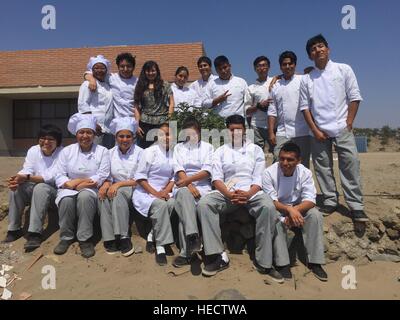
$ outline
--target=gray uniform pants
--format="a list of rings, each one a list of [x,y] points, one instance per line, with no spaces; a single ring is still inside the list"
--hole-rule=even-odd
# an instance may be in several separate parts
[[[183,187],[178,190],[175,197],[175,210],[179,218],[179,230],[180,254],[181,256],[186,257],[186,236],[194,233],[199,234],[197,222],[196,202],[194,197],[187,187]]]
[[[279,161],[279,153],[281,149],[281,148],[286,142],[291,141],[295,143],[300,147],[301,153],[302,162],[301,163],[307,168],[311,167],[310,166],[310,162],[311,144],[311,136],[309,136],[295,137],[290,139],[285,137],[286,136],[276,136],[276,145],[274,149],[274,160],[272,161],[276,162]]]
[[[321,264],[325,264],[323,233],[323,214],[315,208],[311,208],[304,216],[304,224],[301,229],[303,240],[307,253],[308,263]],[[285,266],[290,264],[287,239],[287,227],[281,220],[277,225],[277,235],[274,242],[274,258],[276,266]]]
[[[268,129],[266,128],[252,126],[252,128],[254,131],[254,143],[259,146],[263,149],[263,152],[266,145],[268,148],[267,152],[272,152],[273,148],[268,139],[269,138]]]
[[[351,210],[363,210],[364,208],[360,172],[360,163],[353,133],[345,129],[340,134],[337,138],[329,138],[322,143],[313,137],[311,145],[312,149],[313,164],[317,180],[324,199],[324,205],[329,206],[338,206],[338,193],[333,171],[333,166],[332,145],[335,146],[338,156],[341,185],[344,193],[344,197],[348,205]]]
[[[153,232],[154,237],[156,246],[161,246],[173,243],[174,242],[172,229],[170,217],[174,209],[174,199],[170,198],[168,201],[157,199],[153,201],[149,211],[149,216],[152,222]]]
[[[8,231],[15,231],[21,229],[21,219],[25,206],[31,204],[30,213],[29,232],[36,233],[41,233],[43,228],[45,214],[50,207],[55,208],[55,200],[57,192],[55,188],[48,184],[44,183],[35,184],[30,182],[19,185],[16,191],[10,191],[9,196],[9,211],[8,218],[9,220]]]
[[[74,239],[76,234],[78,241],[87,241],[93,236],[93,224],[94,218],[97,212],[97,195],[87,190],[82,190],[76,195],[62,198],[59,204],[59,214],[60,236],[60,240],[70,240]],[[76,219],[77,223],[77,229],[76,226]]]
[[[130,186],[125,186],[118,189],[115,197],[111,200],[107,198],[103,200],[98,200],[99,209],[100,213],[100,221],[103,241],[108,241],[115,240],[115,235],[119,235],[122,237],[129,237],[129,220],[130,212],[133,212],[133,207],[132,198],[133,188]]]
[[[245,206],[256,221],[256,228],[255,245],[256,243],[255,256],[258,264],[265,268],[271,268],[273,260],[273,240],[276,230],[276,225],[279,220],[279,214],[276,210],[271,198],[265,194],[260,194],[251,199]],[[231,203],[231,201],[218,192],[213,192],[203,197],[199,202],[197,208],[198,213],[201,224],[203,235],[204,250],[206,255],[219,254],[224,251],[224,245],[221,238],[220,218],[220,214],[227,214],[240,207]]]

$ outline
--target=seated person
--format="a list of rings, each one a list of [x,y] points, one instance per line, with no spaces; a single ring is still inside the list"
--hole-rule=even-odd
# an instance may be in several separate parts
[[[45,214],[50,207],[55,208],[54,202],[56,197],[56,191],[54,181],[54,168],[61,149],[62,133],[58,127],[51,125],[44,125],[40,130],[38,134],[38,145],[32,146],[28,151],[22,170],[8,179],[8,186],[10,190],[9,197],[9,212],[8,217],[9,221],[8,230],[5,242],[13,242],[22,236],[21,221],[22,216],[25,206],[30,205],[30,218],[28,232],[28,239],[24,247],[26,251],[31,251],[41,246],[41,235],[44,222]]]
[[[301,156],[299,146],[292,142],[288,142],[281,147],[279,155],[279,161],[265,169],[263,176],[263,190],[273,199],[276,209],[282,214],[281,221],[277,225],[277,236],[274,244],[277,269],[286,280],[291,278],[290,264],[286,237],[278,236],[281,234],[286,234],[286,228],[301,228],[308,259],[308,266],[315,276],[322,281],[327,281],[327,275],[321,265],[325,263],[324,253],[323,230],[323,216],[315,207],[316,191],[311,171],[301,164]]]

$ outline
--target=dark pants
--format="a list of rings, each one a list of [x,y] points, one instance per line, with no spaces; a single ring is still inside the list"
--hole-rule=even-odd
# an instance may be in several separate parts
[[[152,135],[147,136],[148,132],[153,129],[157,129],[160,128],[160,124],[150,124],[140,121],[139,124],[140,128],[144,131],[144,133],[143,137],[137,137],[137,143],[141,148],[145,149],[152,145],[156,140],[156,139],[157,138]]]

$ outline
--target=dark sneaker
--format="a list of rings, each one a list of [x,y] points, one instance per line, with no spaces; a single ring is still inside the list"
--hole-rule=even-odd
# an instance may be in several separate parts
[[[363,210],[352,210],[351,213],[353,221],[360,222],[368,222],[369,220],[368,216],[367,216]]]
[[[106,253],[112,255],[118,252],[119,251],[115,240],[110,240],[112,241],[104,241],[104,243],[103,243]]]
[[[290,267],[290,265],[285,265],[287,266],[276,267],[276,269],[281,275],[284,279],[285,280],[290,280],[292,279],[292,275]]]
[[[89,241],[81,241],[80,240],[79,245],[81,252],[82,257],[87,258],[93,257],[95,255],[95,251],[93,243]]]
[[[273,268],[265,268],[261,266],[254,260],[253,262],[253,266],[255,270],[256,270],[261,274],[265,275],[271,280],[278,283],[284,283],[284,279],[280,273]]]
[[[177,268],[180,268],[186,266],[191,265],[191,259],[189,258],[184,257],[180,256],[177,256],[174,260],[173,262],[173,266]]]
[[[311,264],[311,262],[308,266],[312,273],[320,280],[324,282],[325,282],[328,280],[328,276],[326,272],[325,272],[320,264]]]
[[[28,235],[28,239],[24,246],[25,251],[28,252],[34,251],[36,249],[40,247],[42,241],[41,236],[41,234],[37,233],[29,233]]]
[[[194,253],[202,251],[201,250],[201,243],[199,235],[195,233],[196,234],[191,234],[186,237],[187,253],[186,253],[188,257],[191,257]]]
[[[22,230],[20,229],[18,230],[12,231],[8,231],[6,237],[3,242],[5,243],[9,243],[13,242],[17,240],[23,236]]]
[[[338,206],[323,206],[319,208],[319,210],[322,214],[323,212],[323,216],[328,216],[334,212],[338,209]]]
[[[156,263],[161,266],[167,265],[167,261],[166,254],[164,253],[160,253],[162,254],[156,254]]]
[[[229,261],[227,262],[224,261],[221,254],[218,254],[216,258],[213,262],[206,265],[202,268],[202,275],[208,277],[210,277],[216,275],[217,273],[226,269],[229,267]]]
[[[151,253],[155,253],[155,245],[153,241],[147,241],[146,244],[146,250],[147,252],[153,254]]]
[[[66,253],[69,247],[73,242],[73,240],[61,240],[58,244],[54,249],[53,252],[58,255],[62,255]]]
[[[123,256],[127,257],[131,255],[135,252],[135,250],[133,246],[130,238],[124,238],[120,240],[120,246],[121,252]]]

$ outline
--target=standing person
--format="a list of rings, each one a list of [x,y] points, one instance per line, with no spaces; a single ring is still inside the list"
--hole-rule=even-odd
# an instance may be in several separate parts
[[[79,91],[78,104],[78,111],[83,114],[93,114],[97,120],[97,125],[96,130],[98,137],[95,142],[106,147],[106,148],[110,148],[114,146],[115,140],[109,129],[109,125],[113,117],[113,95],[110,86],[106,80],[106,76],[110,71],[111,66],[109,61],[101,55],[95,57],[91,57],[86,68],[92,71],[93,76],[96,80],[97,86],[97,91],[94,92],[89,89],[89,81],[85,80],[81,86]]]
[[[57,193],[54,182],[54,168],[60,152],[62,149],[62,131],[57,127],[53,125],[45,125],[38,131],[38,144],[29,149],[22,168],[16,175],[8,178],[9,197],[8,230],[6,238],[3,242],[13,242],[22,236],[21,220],[25,206],[30,205],[28,239],[24,246],[26,251],[32,251],[40,246],[42,240],[41,236],[44,222],[45,215],[49,208],[54,208],[54,203]]]
[[[218,77],[212,74],[212,63],[209,57],[203,56],[198,59],[197,64],[198,69],[201,76],[201,78],[193,82],[189,87],[190,89],[194,90],[196,94],[196,98],[194,103],[196,107],[201,107],[202,102],[205,98],[206,93],[206,89],[209,84]]]
[[[130,214],[133,210],[132,195],[137,182],[134,179],[139,160],[142,155],[142,148],[134,144],[135,140],[135,134],[138,126],[136,121],[133,117],[115,118],[110,124],[111,132],[115,135],[117,144],[115,147],[110,150],[111,170],[110,176],[99,189],[99,198],[100,220],[103,240],[106,253],[113,254],[121,250],[122,255],[127,257],[134,253],[135,250],[130,239],[129,226],[129,220]]]
[[[164,246],[174,242],[171,225],[170,216],[174,208],[174,200],[172,197],[172,190],[174,185],[172,160],[173,158],[173,152],[170,148],[170,129],[168,123],[160,124],[158,139],[155,144],[144,150],[143,154],[139,161],[138,167],[134,177],[138,185],[134,191],[132,198],[135,209],[142,215],[151,219],[152,223],[152,235],[154,235],[156,250],[156,263],[162,266],[167,264],[166,252]],[[151,238],[147,242],[153,242]]]
[[[178,105],[182,103],[186,103],[190,106],[194,106],[196,98],[196,92],[189,87],[186,86],[188,79],[189,75],[189,71],[185,66],[181,66],[177,68],[175,75],[175,82],[171,86],[173,92],[175,111],[179,111]]]
[[[308,40],[306,47],[309,58],[314,61],[315,67],[311,72],[303,77],[300,88],[300,108],[313,134],[311,141],[312,158],[317,180],[324,197],[324,204],[319,210],[325,214],[332,214],[338,208],[338,194],[333,173],[332,145],[334,145],[338,154],[341,184],[345,199],[350,209],[354,221],[364,222],[369,220],[364,211],[364,207],[360,174],[360,164],[354,136],[352,130],[355,117],[362,99],[355,74],[350,66],[346,64],[336,63],[330,60],[329,56],[330,50],[327,42],[322,35],[318,35]]]
[[[206,142],[200,140],[201,130],[201,124],[193,117],[189,117],[183,121],[181,134],[183,133],[184,142],[178,144],[174,147],[173,162],[174,173],[176,177],[174,193],[175,203],[175,210],[179,218],[179,231],[180,253],[173,263],[174,267],[180,267],[190,264],[195,252],[201,251],[201,244],[199,230],[197,223],[197,211],[196,207],[199,200],[204,196],[211,191],[211,181],[210,177],[212,169],[212,158],[214,149],[212,145]]]
[[[95,253],[94,245],[91,241],[93,234],[93,221],[98,209],[97,198],[98,189],[110,175],[110,158],[108,149],[94,143],[96,124],[96,119],[93,115],[77,113],[71,116],[68,123],[68,131],[76,136],[77,143],[70,145],[62,150],[57,162],[55,182],[58,188],[56,203],[59,209],[60,241],[54,250],[54,253],[60,255],[65,254],[76,237],[78,240],[81,251],[81,255],[85,258],[93,257]]]
[[[167,82],[162,80],[158,64],[153,61],[148,61],[143,65],[134,94],[134,106],[138,111],[138,116],[139,126],[138,130],[139,146],[145,149],[151,145],[154,141],[151,140],[151,137],[147,137],[147,133],[151,130],[160,128],[161,124],[165,123],[173,113],[174,109],[174,99],[171,85]]]
[[[229,259],[224,249],[224,245],[221,238],[220,215],[225,214],[244,206],[255,219],[256,223],[255,232],[255,251],[254,268],[259,272],[266,275],[272,280],[280,283],[284,281],[281,275],[272,267],[273,257],[273,240],[279,215],[276,211],[271,198],[262,191],[262,174],[265,168],[265,156],[260,147],[246,140],[245,117],[238,115],[232,115],[227,118],[226,123],[231,135],[231,141],[218,148],[213,155],[212,182],[216,190],[201,198],[197,207],[203,235],[204,251],[207,259],[201,273],[205,276],[211,276],[229,267]]]
[[[134,117],[137,119],[137,111],[133,105],[133,95],[138,79],[133,74],[136,64],[135,57],[130,53],[120,53],[116,58],[116,62],[118,69],[118,73],[111,73],[106,77],[106,81],[110,85],[113,96],[113,115],[115,118],[126,117]],[[92,74],[92,70],[87,70],[84,75],[85,79],[89,81],[89,88],[92,92],[97,90],[97,80]]]
[[[269,134],[271,144],[275,145],[274,152],[274,162],[278,161],[280,149],[282,145],[290,140],[294,142],[300,147],[302,156],[302,164],[309,169],[310,155],[310,143],[309,128],[299,108],[300,92],[299,93],[302,76],[295,74],[297,61],[297,57],[293,51],[285,51],[279,55],[279,62],[281,70],[283,74],[274,86],[271,92],[272,102],[268,110]],[[273,129],[277,125],[277,131],[275,135]]]
[[[270,102],[269,95],[270,97],[269,88],[270,84],[273,78],[268,76],[268,74],[270,67],[270,60],[264,56],[258,56],[253,63],[254,69],[258,77],[255,83],[249,86],[249,92],[251,100],[251,106],[246,110],[246,115],[251,117],[251,127],[254,131],[254,143],[264,149],[267,144],[271,153],[272,151],[272,146],[269,141],[268,132],[268,124],[267,113]]]
[[[219,76],[218,78],[214,80],[207,86],[205,98],[202,103],[202,107],[210,108],[222,117],[226,118],[235,114],[245,117],[245,113],[251,102],[246,81],[244,79],[234,76],[231,71],[231,65],[227,57],[223,56],[218,56],[214,61],[214,66]]]
[[[299,146],[290,141],[281,146],[279,154],[279,162],[276,162],[265,170],[263,176],[263,191],[273,199],[276,208],[282,216],[281,221],[277,224],[278,234],[285,234],[283,237],[277,235],[275,243],[275,262],[278,270],[284,278],[288,280],[292,278],[290,267],[290,263],[286,239],[286,232],[287,228],[300,228],[303,236],[304,243],[307,253],[308,266],[315,276],[322,281],[327,281],[328,277],[321,265],[325,264],[324,252],[323,225],[323,216],[315,207],[316,195],[316,191],[313,180],[312,172],[301,164],[301,152]]]

